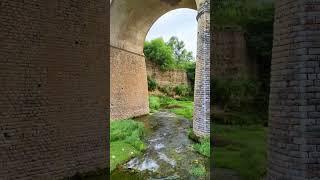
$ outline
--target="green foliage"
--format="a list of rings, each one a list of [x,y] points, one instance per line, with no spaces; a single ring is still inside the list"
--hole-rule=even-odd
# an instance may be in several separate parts
[[[259,77],[260,81],[263,82],[264,89],[267,90],[269,89],[269,85],[271,62],[272,50],[273,36],[274,8],[274,0],[214,0],[213,10],[214,14],[213,13],[212,23],[215,29],[222,29],[226,32],[226,27],[230,27],[231,30],[239,27],[245,32],[246,42],[248,50],[248,54],[251,61],[256,61],[253,63],[258,65]]]
[[[195,66],[196,66],[192,52],[188,52],[185,48],[184,42],[179,40],[178,38],[173,36],[169,40],[169,41],[165,43],[162,38],[155,39],[150,41],[146,41],[144,45],[144,53],[146,58],[154,62],[159,65],[161,70],[166,70],[179,69],[187,71],[187,76],[190,81],[193,88],[195,76]],[[155,90],[155,83],[152,81],[150,81],[150,88]],[[167,92],[170,90],[169,87],[164,87],[163,91]],[[149,86],[149,79],[148,84]],[[169,94],[171,93],[166,93]]]
[[[177,63],[181,63],[191,61],[194,59],[192,53],[193,52],[189,52],[185,49],[185,45],[184,42],[179,40],[176,36],[172,36],[166,44],[173,50],[174,56]]]
[[[147,76],[148,85],[148,89],[149,91],[153,91],[157,89],[158,85],[155,79],[149,76]]]
[[[165,43],[162,38],[158,38],[158,39],[151,40],[150,42],[146,41],[144,45],[144,53],[146,57],[150,60],[154,62],[160,66],[160,69],[164,70],[173,69],[174,65],[174,61],[173,52],[172,48]]]
[[[112,121],[110,124],[110,171],[114,170],[115,169],[117,165],[121,164],[135,156],[146,149],[146,147],[142,139],[145,133],[145,131],[143,123],[134,121],[134,120],[129,119],[127,120],[122,120]]]
[[[172,112],[187,119],[192,120],[193,114],[193,107],[194,105],[192,101],[186,101],[176,100],[176,99],[165,96],[150,96],[149,99],[149,105],[150,103],[150,98],[151,100],[156,102],[153,104],[160,104],[160,108],[163,108],[170,109],[170,112]]]
[[[187,77],[188,79],[191,83],[191,93],[192,95],[194,90],[195,74],[196,64],[197,63],[193,62],[189,64],[185,67],[185,68],[187,72]]]
[[[174,93],[175,91],[176,95],[183,96],[189,96],[191,94],[191,90],[187,85],[181,84],[179,85],[177,85],[174,89]]]
[[[175,86],[168,84],[170,85],[158,86],[159,91],[160,91],[166,95],[170,97],[173,97],[177,95],[181,97],[187,97],[192,96],[193,92],[191,88],[189,86],[182,84]]]
[[[266,175],[267,167],[267,139],[266,135],[267,133],[267,129],[263,127],[259,126],[248,126],[242,127],[238,126],[222,125],[216,124],[213,126],[214,136],[213,134],[214,146],[213,156],[215,159],[215,166],[218,168],[224,168],[231,169],[235,171],[244,179],[252,180],[261,179]]]
[[[143,123],[134,121],[134,120],[129,119],[127,120],[119,120],[113,121],[111,122],[110,131],[110,140],[111,142],[118,141],[123,141],[130,144],[134,147],[139,150],[143,150],[144,148],[144,144],[141,139],[144,135],[144,127]]]
[[[206,138],[200,139],[200,143],[193,145],[193,148],[198,152],[203,155],[207,157],[210,157],[210,140],[207,136]]]
[[[193,165],[190,171],[190,175],[191,174],[195,176],[201,177],[205,175],[206,174],[206,170],[204,166],[201,164],[195,164],[197,165]]]
[[[117,141],[115,142],[111,142],[110,145],[110,172],[114,170],[117,166],[123,163],[124,163],[133,157],[134,157],[140,154],[142,152],[140,152],[130,144],[122,141]]]
[[[258,113],[256,112],[249,112],[243,111],[245,112],[230,111],[232,112],[215,112],[213,115],[213,121],[218,124],[235,125],[239,125],[241,126],[258,124],[263,125],[267,125],[267,113],[265,112]]]
[[[251,107],[255,101],[255,97],[257,97],[259,93],[259,91],[260,85],[258,81],[242,78],[238,79],[230,79],[216,78],[212,80],[213,86],[213,102],[216,102],[224,107],[225,110],[238,110],[241,108],[247,109],[250,105]]]
[[[172,97],[174,97],[175,93],[174,88],[176,88],[172,85],[168,84],[169,85],[165,85],[160,87],[160,86],[158,87],[159,91],[160,91],[166,95]]]
[[[265,1],[255,0],[215,0],[213,6],[213,20],[215,27],[232,26],[240,26],[245,29],[247,25],[253,21],[259,21],[273,18],[273,14],[272,10],[274,10],[274,0]]]
[[[171,37],[169,41],[165,43],[162,38],[160,38],[154,39],[150,41],[146,41],[144,45],[144,53],[147,59],[148,59],[154,62],[159,65],[162,70],[181,69],[185,70],[192,66],[194,66],[194,58],[192,54],[192,52],[188,52],[185,48],[184,42],[179,40],[177,37]]]
[[[216,78],[212,80],[213,85],[211,86],[213,87],[211,96],[216,104],[223,109],[223,112],[215,112],[213,118],[216,123],[245,125],[246,124],[253,124],[257,123],[267,125],[268,97],[268,91],[266,91],[262,85],[262,83],[255,80],[245,78],[233,79],[228,79]]]
[[[152,112],[153,112],[157,111],[160,107],[160,98],[156,96],[149,96],[149,107],[151,111]]]

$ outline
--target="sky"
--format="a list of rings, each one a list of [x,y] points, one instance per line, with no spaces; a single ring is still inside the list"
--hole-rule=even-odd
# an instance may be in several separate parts
[[[177,36],[179,40],[183,40],[185,44],[185,48],[189,51],[193,51],[193,56],[196,57],[197,41],[197,23],[196,19],[197,11],[190,9],[183,8],[174,10],[167,13],[160,17],[152,26],[147,35],[146,40],[149,41],[156,38],[162,37],[166,43],[172,36]]]

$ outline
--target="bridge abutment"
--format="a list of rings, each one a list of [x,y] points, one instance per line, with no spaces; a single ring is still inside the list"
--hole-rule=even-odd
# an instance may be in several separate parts
[[[210,136],[210,1],[206,0],[199,5],[197,18],[198,22],[198,38],[197,47],[196,70],[195,78],[194,97],[194,108],[193,125],[193,129],[194,133],[198,136]]]
[[[271,74],[269,113],[268,159],[268,179],[316,179],[320,177],[320,90],[320,20],[320,0],[308,1],[310,0],[277,0],[275,4],[276,8],[274,29],[273,52]]]
[[[144,55],[132,52],[128,50],[110,46],[110,81],[111,88],[110,101],[110,114],[111,120],[118,119],[122,119],[144,115],[149,113],[148,93],[147,78],[146,66],[145,59]]]

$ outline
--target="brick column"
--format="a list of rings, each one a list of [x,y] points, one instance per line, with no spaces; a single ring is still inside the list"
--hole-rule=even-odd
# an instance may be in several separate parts
[[[198,35],[197,50],[196,73],[195,78],[194,101],[194,108],[193,125],[193,129],[194,133],[198,136],[209,136],[210,132],[210,1],[206,0],[201,3],[198,9],[198,13],[197,17],[198,23]]]
[[[276,8],[274,30],[273,55],[272,59],[269,112],[268,160],[268,179],[316,179],[320,177],[320,65],[320,0],[277,0],[275,6]]]

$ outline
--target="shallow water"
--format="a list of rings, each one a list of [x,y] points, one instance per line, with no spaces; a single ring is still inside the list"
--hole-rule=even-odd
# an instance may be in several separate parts
[[[184,118],[179,117],[172,113],[165,111],[161,111],[150,115],[135,119],[144,123],[148,131],[146,139],[147,149],[142,155],[134,158],[114,171],[111,175],[111,179],[117,179],[121,180],[126,179],[163,179],[161,180],[170,179],[209,179],[209,160],[193,150],[192,146],[194,143],[188,137],[188,130],[191,126],[191,121]],[[194,165],[201,164],[205,167],[207,172],[206,176],[200,178],[192,175],[190,171]]]

